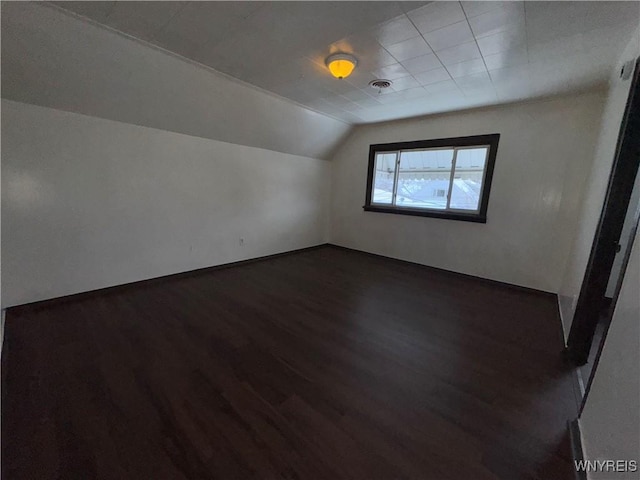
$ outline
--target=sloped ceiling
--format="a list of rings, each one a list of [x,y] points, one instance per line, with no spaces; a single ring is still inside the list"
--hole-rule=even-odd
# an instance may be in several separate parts
[[[202,66],[78,18],[55,7],[39,3],[2,2],[2,97],[9,99],[108,119],[308,157],[325,158],[350,130],[350,125],[237,81]]]
[[[221,140],[291,153],[326,157],[350,129],[347,124],[367,123],[525,100],[586,89],[605,83],[621,48],[640,21],[640,2],[112,2],[2,3],[2,95],[6,98]],[[360,61],[354,74],[343,82],[330,77],[322,60],[333,51],[352,51]],[[394,80],[390,90],[380,93],[368,87],[368,82],[378,76]]]
[[[634,28],[640,23],[640,2],[592,1],[476,1],[396,2],[388,1],[350,2],[325,1],[225,2],[63,2],[57,4],[95,21],[144,40],[309,107],[353,123],[365,123],[523,100],[587,89],[605,82],[615,59]],[[336,51],[351,52],[360,60],[355,73],[342,82],[332,78],[324,65],[325,56]],[[367,85],[374,77],[393,80],[392,88],[379,93]]]

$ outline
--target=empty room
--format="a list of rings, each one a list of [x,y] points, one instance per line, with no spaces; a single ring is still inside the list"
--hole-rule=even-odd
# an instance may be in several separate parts
[[[1,1],[1,473],[3,479],[222,479],[619,480],[640,478],[640,238],[640,1],[272,1]]]

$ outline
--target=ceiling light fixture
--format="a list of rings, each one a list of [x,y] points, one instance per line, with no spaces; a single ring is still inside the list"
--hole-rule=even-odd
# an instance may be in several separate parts
[[[329,56],[325,61],[326,65],[333,76],[339,79],[345,78],[349,76],[357,65],[357,59],[352,55],[344,53],[337,53]]]

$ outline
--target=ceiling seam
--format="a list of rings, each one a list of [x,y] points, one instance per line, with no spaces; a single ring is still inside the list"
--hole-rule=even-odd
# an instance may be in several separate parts
[[[472,33],[476,47],[477,47],[484,66],[491,83],[494,95],[496,100],[498,99],[497,91],[492,77],[490,72],[488,68],[483,54],[478,43],[478,40],[474,31],[473,30],[469,21],[469,18],[465,9],[460,1],[460,5],[464,15],[465,15],[465,19],[469,28]]]
[[[418,32],[420,36],[430,48],[433,54],[438,60],[449,76],[451,80],[455,83],[457,88],[460,89],[455,80],[453,76],[444,63],[437,54],[437,53],[431,46],[424,36],[424,35],[418,28],[414,21],[407,15],[407,17],[414,27]],[[427,86],[422,86],[426,90],[429,95],[433,94],[425,87]],[[434,83],[439,83],[438,81]],[[461,2],[456,2],[459,3]],[[434,70],[436,69],[431,69]]]

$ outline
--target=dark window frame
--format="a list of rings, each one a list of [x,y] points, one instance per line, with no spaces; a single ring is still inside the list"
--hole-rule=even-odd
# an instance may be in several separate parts
[[[414,141],[370,145],[365,205],[363,207],[364,211],[427,217],[483,223],[487,223],[487,212],[496,156],[500,137],[499,133],[493,134]],[[487,164],[484,173],[480,202],[480,207],[477,212],[467,213],[456,211],[442,211],[418,208],[379,205],[371,203],[376,156],[377,153],[390,152],[397,152],[403,150],[428,149],[430,148],[488,146],[489,150],[487,157]]]

